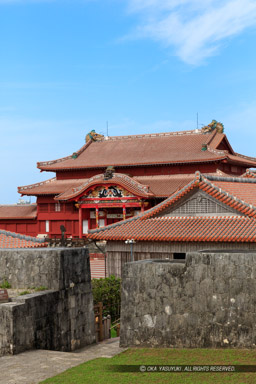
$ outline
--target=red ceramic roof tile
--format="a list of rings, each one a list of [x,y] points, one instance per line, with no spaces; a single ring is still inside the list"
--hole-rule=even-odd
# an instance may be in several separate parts
[[[256,178],[256,172],[252,170],[248,169],[246,171],[241,177],[250,178]]]
[[[138,219],[133,221],[127,221],[118,226],[110,226],[100,232],[90,233],[88,237],[95,240],[117,240],[124,241],[128,239],[133,239],[137,241],[161,241],[184,242],[192,241],[199,242],[256,242],[256,220],[241,216],[234,216],[230,217],[224,216],[220,217],[165,217],[142,220]]]
[[[235,153],[234,155],[228,154],[227,157],[230,161],[237,164],[238,163],[252,167],[255,167],[256,165],[256,159],[252,157],[248,157],[240,154]]]
[[[121,179],[116,181],[124,180],[123,187],[132,188],[133,191],[139,193],[141,186],[146,192],[142,196],[150,198],[151,192],[156,197],[167,197],[171,195],[176,191],[186,185],[190,181],[194,179],[194,174],[168,175],[140,176],[131,177],[117,173],[114,175],[120,175]],[[65,200],[72,197],[78,191],[85,190],[83,186],[89,187],[89,180],[93,179],[78,179],[58,180],[55,178],[42,182],[18,188],[18,191],[24,195],[60,195],[56,198]],[[104,182],[102,173],[98,175],[94,178],[101,178],[100,182]],[[217,170],[217,173],[213,173],[213,175],[226,175],[222,172]],[[126,178],[130,179],[129,184],[124,181]],[[138,188],[134,189],[134,183]],[[109,181],[113,183],[113,179]]]
[[[195,178],[195,173],[191,174],[187,174],[167,175],[142,176],[138,176],[132,177],[136,180],[142,184],[149,186],[151,192],[157,197],[169,197],[175,192],[182,188]],[[229,176],[219,170],[215,173],[211,173],[210,175],[223,176]]]
[[[22,194],[23,195],[54,195],[62,193],[68,189],[72,187],[77,187],[83,183],[87,179],[75,179],[61,180],[57,180],[56,178],[52,178],[41,182],[25,186],[18,187],[18,192]]]
[[[35,238],[6,231],[0,230],[0,248],[33,248],[46,247],[47,243],[41,241]]]
[[[38,162],[38,168],[50,171],[55,170],[93,168],[104,168],[110,165],[117,167],[120,166],[131,166],[151,164],[151,165],[162,164],[214,161],[224,159],[227,157],[226,151],[217,151],[215,147],[208,148],[206,151],[202,151],[202,144],[208,144],[213,137],[224,136],[214,131],[212,133],[204,134],[200,131],[183,131],[157,134],[111,137],[104,138],[102,141],[90,142],[78,152],[78,157],[74,158],[70,156],[66,158],[45,162]]]
[[[0,220],[3,219],[35,219],[37,216],[37,208],[36,204],[31,204],[27,205],[0,205]]]
[[[256,184],[242,183],[227,182],[219,181],[212,181],[212,183],[226,192],[240,199],[249,204],[251,204],[256,207]]]
[[[204,176],[197,172],[194,179],[185,186],[161,203],[136,217],[110,225],[104,228],[90,231],[87,238],[106,240],[123,240],[131,238],[138,240],[171,241],[243,241],[256,241],[256,180],[240,178],[208,176]],[[161,214],[168,208],[168,209],[193,189],[200,189],[246,216],[228,216],[200,217],[157,217]]]

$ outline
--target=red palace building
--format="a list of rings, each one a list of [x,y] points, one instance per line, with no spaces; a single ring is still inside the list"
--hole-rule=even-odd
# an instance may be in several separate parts
[[[0,206],[0,229],[32,236],[45,235],[52,238],[61,236],[60,226],[65,226],[67,237],[78,238],[86,237],[88,230],[112,224],[123,219],[135,216],[140,212],[149,209],[162,201],[194,179],[195,172],[199,170],[202,174],[239,176],[245,173],[247,168],[256,168],[256,159],[235,153],[223,131],[223,125],[215,121],[199,130],[127,136],[105,137],[92,131],[86,136],[86,143],[76,152],[69,156],[56,160],[40,162],[36,165],[42,172],[56,172],[56,177],[35,184],[18,187],[20,195],[37,196],[37,203],[29,205]]]

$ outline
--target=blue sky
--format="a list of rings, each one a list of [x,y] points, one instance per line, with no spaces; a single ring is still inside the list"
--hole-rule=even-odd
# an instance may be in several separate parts
[[[199,113],[199,124],[206,124],[215,119],[224,123],[226,133],[234,149],[240,153],[255,156],[256,132],[255,128],[256,112],[256,1],[242,0],[136,0],[0,0],[0,85],[1,181],[0,204],[16,203],[18,199],[17,186],[34,183],[52,177],[51,173],[40,173],[36,166],[37,161],[50,160],[71,154],[83,145],[86,133],[92,129],[106,134],[106,121],[109,121],[109,135],[116,135],[196,129],[196,114]]]

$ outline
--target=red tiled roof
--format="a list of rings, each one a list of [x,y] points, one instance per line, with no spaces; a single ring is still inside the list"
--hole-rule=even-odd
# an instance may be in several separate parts
[[[149,191],[149,187],[141,184],[137,181],[127,175],[119,173],[114,173],[112,178],[107,180],[104,178],[104,174],[100,174],[92,177],[93,178],[88,179],[83,183],[79,186],[75,188],[71,188],[63,193],[54,198],[57,200],[68,200],[74,198],[78,196],[86,190],[95,185],[100,184],[107,184],[111,185],[116,184],[124,188],[135,195],[146,198],[155,196]]]
[[[88,235],[89,238],[97,240],[115,240],[124,241],[128,239],[133,239],[137,241],[161,241],[184,242],[192,241],[203,242],[256,242],[256,220],[241,216],[195,217],[163,217],[144,220],[139,219],[132,221],[127,221],[118,226],[110,226],[98,233],[92,233]]]
[[[45,162],[39,162],[38,166],[41,170],[52,171],[71,169],[96,168],[105,168],[111,165],[116,167],[121,166],[129,166],[167,164],[190,163],[219,161],[227,158],[228,151],[217,150],[216,147],[226,135],[215,132],[216,130],[210,133],[203,133],[199,130],[197,131],[186,131],[155,134],[127,136],[107,137],[99,141],[94,142],[90,141],[78,151],[78,156],[71,156],[56,160]],[[206,151],[202,150],[202,144],[208,145]]]
[[[223,177],[207,175],[201,175],[200,172],[195,172],[195,179],[183,188],[172,195],[161,203],[145,212],[143,216],[143,219],[155,216],[176,202],[195,188],[199,188],[205,192],[218,200],[243,214],[252,217],[256,217],[256,201],[255,197],[256,193],[256,180],[234,177]]]
[[[184,187],[178,191],[161,203],[136,217],[107,226],[103,228],[89,231],[88,238],[100,240],[121,240],[132,238],[136,240],[175,241],[256,241],[256,197],[256,180],[240,178],[209,176],[204,176],[196,171],[195,178]],[[169,208],[190,192],[196,189],[200,189],[211,196],[239,212],[244,216],[228,216],[201,217],[197,216],[175,217],[157,217]],[[184,226],[184,232],[182,237],[182,226]]]
[[[224,181],[213,181],[213,184],[219,188],[219,189],[223,190],[229,194],[232,195],[241,200],[256,207],[256,184],[254,184],[238,182],[235,183],[231,181],[230,182]]]
[[[160,198],[169,196],[179,189],[185,186],[190,181],[194,179],[194,174],[161,175],[147,176],[137,176],[131,177],[119,173],[115,173],[116,177],[121,177],[117,180],[125,189],[126,187],[132,192],[136,193],[140,196],[149,198],[154,196]],[[90,186],[89,180],[93,180],[101,183],[107,183],[107,181],[103,179],[103,174],[98,174],[94,178],[86,179],[78,179],[58,180],[55,178],[47,180],[43,182],[21,187],[17,190],[24,195],[57,195],[56,200],[66,200],[80,194],[80,193]],[[212,175],[227,175],[218,170]],[[113,182],[112,178],[109,182]],[[125,182],[126,179],[130,181]]]
[[[168,197],[186,185],[191,181],[194,180],[195,175],[194,174],[183,174],[165,175],[143,176],[134,176],[133,178],[138,181],[142,184],[149,186],[151,192],[157,197]],[[225,176],[230,177],[218,169],[217,172],[208,175]]]
[[[26,205],[0,205],[0,220],[3,219],[35,219],[37,216],[37,208],[36,204],[30,204]]]
[[[0,248],[31,248],[46,247],[47,243],[43,242],[39,239],[28,236],[17,234],[17,233],[0,230]]]
[[[256,172],[249,169],[245,170],[247,171],[240,177],[252,178],[256,178]]]
[[[255,167],[256,165],[256,159],[252,157],[248,157],[240,154],[234,153],[236,154],[232,155],[228,154],[227,157],[230,161],[237,164],[238,163],[252,167]]]
[[[54,195],[62,193],[68,189],[72,187],[77,187],[83,183],[87,179],[75,179],[61,180],[57,180],[56,178],[52,178],[41,182],[25,186],[22,186],[18,187],[18,192],[22,194],[23,195]]]

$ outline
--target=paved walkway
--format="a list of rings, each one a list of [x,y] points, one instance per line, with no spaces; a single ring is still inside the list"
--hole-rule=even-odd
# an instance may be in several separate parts
[[[83,348],[74,352],[60,352],[44,350],[34,350],[25,352],[17,355],[0,357],[0,384],[37,384],[41,381],[54,376],[70,368],[90,360],[101,357],[105,357],[110,358],[126,349],[119,347],[119,338],[105,340],[104,342]]]

